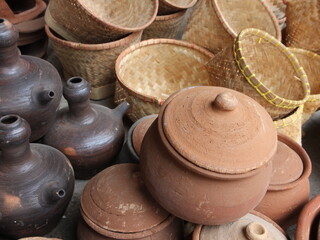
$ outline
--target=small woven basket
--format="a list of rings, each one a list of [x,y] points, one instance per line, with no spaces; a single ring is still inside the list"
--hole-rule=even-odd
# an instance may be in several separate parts
[[[216,53],[223,49],[231,44],[236,36],[245,28],[257,28],[268,32],[279,40],[281,40],[281,33],[278,21],[264,0],[241,0],[236,1],[228,0],[200,0],[195,7],[190,17],[182,37],[183,40],[188,41],[209,49],[211,52]]]
[[[304,105],[302,105],[289,115],[285,117],[274,122],[276,128],[279,133],[282,133],[288,136],[294,140],[299,144],[301,145],[302,135],[302,129],[301,131],[302,123],[302,117]]]
[[[158,15],[166,15],[174,13],[180,11],[185,10],[194,6],[197,1],[198,0],[159,0],[159,6]]]
[[[310,86],[310,96],[306,102],[305,101],[304,108],[302,118],[302,123],[305,123],[312,115],[312,114],[320,108],[320,80],[319,82],[320,74],[320,56],[312,52],[302,49],[293,48],[289,48],[291,52],[293,52],[304,69],[308,77],[308,79]]]
[[[177,36],[180,30],[183,21],[185,16],[186,10],[184,10],[173,14],[161,16],[157,16],[154,22],[148,27],[144,30],[142,36],[142,40],[145,40],[153,38],[164,38],[175,39]]]
[[[134,33],[120,40],[113,42],[102,44],[85,44],[67,41],[62,39],[45,25],[45,29],[48,36],[51,40],[53,49],[62,64],[66,79],[73,76],[80,76],[87,80],[91,85],[91,99],[96,100],[103,99],[114,95],[115,87],[115,62],[119,54],[126,48],[132,44],[139,42],[141,37],[142,31]]]
[[[320,22],[320,15],[319,13],[320,9],[320,5],[318,0],[295,0],[293,1],[288,1],[287,6],[286,15],[287,19],[286,24],[287,24],[285,42],[288,47],[293,47],[305,49],[316,53],[320,55],[320,42],[317,40],[320,35],[320,30],[319,26]]]
[[[153,22],[156,16],[158,9],[158,0],[89,0],[55,0],[50,2],[45,16],[46,22],[50,27],[52,29],[64,38],[70,41],[75,41],[85,43],[103,43],[117,40],[133,32],[137,32],[143,30]]]
[[[281,118],[287,115],[296,108],[305,103],[310,94],[310,89],[307,76],[305,72],[295,56],[280,42],[266,32],[256,29],[250,28],[242,31],[236,39],[233,47],[231,46],[225,49],[215,56],[207,65],[211,77],[212,85],[216,85],[233,89],[243,93],[251,97],[264,106],[274,120]]]
[[[117,87],[115,95],[115,102],[119,103],[123,100],[127,100],[131,106],[128,115],[133,121],[135,121],[147,115],[157,114],[164,100],[173,93],[183,88],[194,86],[209,85],[210,81],[208,72],[205,65],[213,56],[210,52],[196,45],[177,40],[169,39],[151,39],[131,46],[121,53],[116,62]]]

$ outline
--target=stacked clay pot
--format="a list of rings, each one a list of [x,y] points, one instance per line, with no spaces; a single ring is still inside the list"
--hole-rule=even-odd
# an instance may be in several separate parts
[[[81,212],[82,218],[79,223],[78,227],[77,236],[77,240],[86,240],[90,239],[99,240],[116,240],[120,239],[153,240],[178,240],[182,239],[183,233],[183,221],[171,215],[155,202],[146,189],[142,180],[139,165],[130,163],[125,163],[112,166],[106,169],[91,179],[85,187],[81,197]]]
[[[194,87],[184,89],[170,96],[162,106],[159,115],[147,132],[143,141],[140,156],[142,174],[146,185],[151,194],[160,205],[175,216],[194,223],[210,225],[218,225],[233,221],[243,216],[258,205],[266,193],[272,175],[272,157],[276,151],[277,145],[277,134],[270,116],[263,107],[246,95],[229,89],[217,87]]]
[[[16,115],[7,115],[0,118],[0,190],[0,210],[1,214],[0,223],[0,235],[4,235],[13,238],[18,238],[32,236],[37,236],[45,234],[52,230],[58,223],[62,216],[72,196],[74,187],[74,175],[73,170],[67,158],[59,151],[51,147],[39,144],[30,144],[29,140],[31,132],[29,125],[25,120]]]
[[[129,104],[124,102],[113,110],[103,106],[95,104],[91,104],[89,99],[90,93],[90,86],[87,81],[79,77],[75,77],[69,79],[64,86],[63,91],[64,96],[68,102],[68,106],[58,111],[56,119],[51,128],[45,136],[43,140],[45,144],[52,146],[64,153],[69,159],[75,171],[76,178],[81,179],[89,179],[103,169],[110,165],[115,156],[119,153],[124,141],[124,129],[122,121],[123,116],[129,108]]]

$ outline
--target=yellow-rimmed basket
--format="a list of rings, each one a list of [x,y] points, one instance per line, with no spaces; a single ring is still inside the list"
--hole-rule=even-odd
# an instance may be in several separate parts
[[[147,115],[158,113],[161,106],[165,99],[175,92],[183,88],[194,86],[209,85],[210,81],[208,72],[205,65],[213,56],[210,52],[198,46],[182,41],[171,39],[150,39],[131,46],[121,53],[116,62],[117,88],[115,95],[115,102],[118,103],[122,100],[126,100],[132,105],[127,115],[134,121],[135,121]]]
[[[96,100],[103,99],[114,95],[116,78],[115,77],[115,62],[120,53],[129,46],[140,41],[142,33],[142,31],[134,33],[120,40],[103,44],[85,44],[67,41],[61,38],[56,34],[46,25],[45,29],[48,36],[51,40],[53,49],[62,64],[66,79],[72,76],[80,76],[87,80],[91,85],[91,99]]]
[[[186,10],[189,8],[193,7],[197,1],[198,0],[159,0],[159,6],[158,15],[166,15],[174,13],[179,11]]]
[[[313,114],[315,112],[320,108],[320,55],[307,50],[295,48],[289,48],[291,52],[293,52],[304,69],[307,75],[310,86],[310,96],[306,102],[305,101],[302,117],[302,124],[306,122]]]
[[[297,142],[297,143],[301,145],[302,135],[302,129],[301,131],[302,123],[302,117],[304,105],[302,105],[296,109],[289,115],[283,118],[276,121],[274,121],[275,126],[278,132],[284,134],[288,136]]]
[[[199,0],[195,7],[190,17],[182,37],[182,40],[191,42],[206,48],[215,54],[232,43],[234,39],[243,29],[251,27],[260,29],[268,32],[279,40],[281,40],[281,33],[278,21],[264,0],[243,0],[239,1],[225,0]]]
[[[70,41],[75,41],[85,43],[104,43],[117,40],[133,32],[138,32],[149,26],[155,19],[158,9],[159,0],[110,0],[106,1],[102,0],[55,0],[50,2],[45,16],[46,22],[53,30],[66,39]]]
[[[142,36],[142,40],[145,40],[155,38],[164,38],[175,39],[177,36],[179,32],[186,13],[186,10],[182,11],[168,15],[158,16],[157,16],[154,22],[148,27],[144,30]]]
[[[304,104],[307,100],[310,94],[310,88],[307,76],[305,72],[292,52],[280,42],[266,32],[256,29],[250,28],[242,31],[235,40],[234,45],[227,48],[215,56],[207,65],[211,77],[212,85],[222,86],[242,92],[251,97],[264,106],[274,120],[279,119],[287,115],[299,106]]]

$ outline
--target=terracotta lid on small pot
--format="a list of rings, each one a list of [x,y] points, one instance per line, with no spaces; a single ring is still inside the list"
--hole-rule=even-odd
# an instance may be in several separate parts
[[[141,179],[139,165],[126,163],[115,165],[104,170],[89,181],[84,190],[81,197],[81,212],[84,219],[89,226],[101,234],[118,239],[119,234],[132,234],[139,235],[140,233],[145,234],[144,232],[158,226],[171,215],[157,204],[149,194]]]
[[[173,97],[169,98],[162,115],[161,123],[165,136],[173,148],[182,156],[190,162],[199,167],[216,172],[230,174],[236,174],[248,172],[258,168],[267,163],[275,153],[277,145],[277,133],[271,118],[264,108],[251,98],[241,93],[229,89],[218,87],[195,87],[193,88],[185,89],[175,94]]]

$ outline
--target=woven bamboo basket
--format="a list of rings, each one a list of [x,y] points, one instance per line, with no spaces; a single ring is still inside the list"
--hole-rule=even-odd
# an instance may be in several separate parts
[[[302,117],[304,105],[301,106],[294,110],[294,112],[287,116],[274,122],[276,128],[279,133],[282,133],[288,136],[294,140],[299,144],[301,145],[302,135],[302,129],[301,131],[302,123]]]
[[[103,43],[117,40],[133,32],[137,32],[143,30],[153,22],[156,16],[158,9],[158,0],[110,0],[106,1],[102,0],[55,0],[50,2],[45,17],[48,26],[64,38],[70,41],[75,41],[85,43]]]
[[[267,0],[269,4],[269,6],[272,11],[276,17],[278,21],[281,30],[283,30],[286,26],[286,16],[285,14],[286,10],[286,6],[282,0]]]
[[[285,41],[287,46],[290,47],[300,48],[304,49],[320,54],[320,42],[317,40],[320,35],[320,30],[319,26],[320,22],[320,15],[319,13],[320,9],[320,5],[318,0],[295,0],[293,1],[288,1],[287,4],[286,16],[287,18],[286,25],[287,23]]]
[[[197,1],[198,0],[159,0],[159,6],[158,15],[166,15],[174,13],[179,11],[186,10],[189,8],[193,7]]]
[[[84,44],[67,41],[61,38],[56,34],[46,25],[45,29],[48,36],[51,40],[53,49],[60,61],[63,67],[66,79],[72,76],[79,76],[85,78],[91,85],[91,99],[97,100],[106,98],[114,95],[115,87],[115,70],[114,68],[116,59],[123,50],[132,44],[139,42],[141,38],[142,31],[134,33],[120,40],[113,42],[102,44]]]
[[[153,38],[164,38],[175,39],[177,36],[185,16],[186,10],[184,10],[173,14],[161,16],[157,16],[154,22],[148,27],[144,30],[142,36],[142,40],[145,40]]]
[[[121,53],[116,62],[117,87],[115,95],[115,101],[118,105],[124,99],[130,103],[131,107],[128,114],[131,120],[135,121],[147,115],[157,114],[164,100],[173,93],[183,88],[194,86],[209,85],[210,81],[208,72],[205,65],[213,56],[210,52],[196,45],[177,40],[169,39],[151,39],[131,46]]]
[[[293,48],[289,48],[291,52],[293,52],[304,69],[308,77],[308,79],[310,86],[310,96],[304,105],[304,110],[302,116],[302,123],[305,123],[312,115],[312,114],[320,108],[320,56],[312,52],[302,49]]]
[[[299,106],[305,103],[310,94],[310,88],[307,76],[297,59],[291,51],[272,36],[265,32],[257,29],[250,28],[242,31],[236,39],[234,45],[223,50],[207,63],[207,67],[210,73],[212,84],[233,89],[242,92],[251,97],[264,106],[274,120],[284,117]]]
[[[264,0],[200,0],[195,7],[190,17],[182,37],[182,40],[188,41],[209,49],[211,52],[216,53],[233,43],[234,38],[244,29],[249,27],[261,29],[271,34],[279,40],[281,40],[281,33],[278,21]]]

